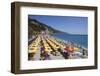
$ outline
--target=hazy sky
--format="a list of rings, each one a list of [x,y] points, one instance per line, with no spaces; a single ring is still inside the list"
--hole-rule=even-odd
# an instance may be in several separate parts
[[[86,17],[82,17],[68,16],[52,16],[38,15],[29,15],[30,18],[35,19],[39,21],[52,27],[58,30],[66,32],[72,34],[87,34],[88,32],[88,18]]]

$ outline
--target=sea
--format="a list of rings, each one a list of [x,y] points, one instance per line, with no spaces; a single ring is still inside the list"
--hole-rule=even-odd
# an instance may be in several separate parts
[[[86,48],[88,48],[88,35],[79,35],[73,34],[61,33],[55,33],[57,34],[53,34],[52,36],[59,39],[66,41],[69,41],[77,44]]]

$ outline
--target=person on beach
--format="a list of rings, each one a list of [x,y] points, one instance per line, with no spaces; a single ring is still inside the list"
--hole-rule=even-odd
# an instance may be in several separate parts
[[[40,49],[41,53],[45,52],[44,51],[44,46],[42,45],[41,44]]]
[[[63,53],[66,60],[67,59],[69,58],[69,49],[68,48],[70,47],[66,46],[67,47],[63,49]]]
[[[44,49],[45,49],[43,45],[41,45],[40,48],[40,58],[41,56],[40,60],[44,60]]]
[[[82,53],[85,58],[87,56],[87,52],[84,48],[82,52]]]
[[[51,59],[49,54],[47,54],[49,53],[45,51],[44,54],[44,60],[50,60]]]

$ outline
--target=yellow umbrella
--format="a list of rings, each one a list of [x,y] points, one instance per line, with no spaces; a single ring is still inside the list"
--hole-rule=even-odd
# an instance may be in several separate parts
[[[76,47],[74,47],[74,51],[79,51],[80,49]]]

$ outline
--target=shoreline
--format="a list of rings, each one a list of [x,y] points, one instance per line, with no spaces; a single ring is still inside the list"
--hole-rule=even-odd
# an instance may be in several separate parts
[[[58,41],[60,41],[66,44],[73,44],[74,46],[75,47],[76,47],[82,50],[85,50],[86,55],[88,56],[88,48],[85,47],[77,44],[77,43],[69,41],[63,40],[59,38],[55,38],[56,37],[50,36],[52,37],[56,39]],[[80,52],[82,52],[81,50]]]
[[[50,35],[51,36],[65,43],[68,42],[72,43],[76,46],[81,47],[85,49],[88,49],[88,46],[86,47],[82,45],[70,40],[66,40],[59,38],[55,36],[52,35],[54,34]],[[69,33],[68,35],[70,35]],[[87,36],[86,34],[85,36]],[[58,33],[57,32],[57,34],[58,34]]]

